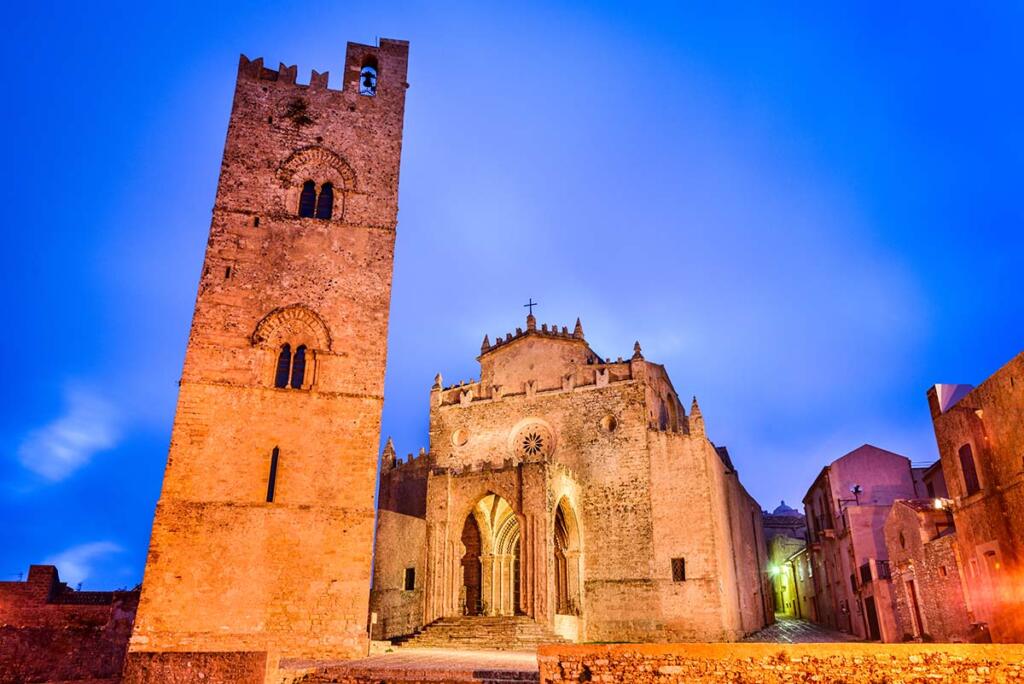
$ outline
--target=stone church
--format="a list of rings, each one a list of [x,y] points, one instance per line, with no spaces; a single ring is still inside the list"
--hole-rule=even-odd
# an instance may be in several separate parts
[[[142,590],[125,669],[125,682],[168,682],[198,663],[232,672],[273,673],[282,659],[352,658],[368,652],[375,532],[377,539],[373,610],[379,635],[406,634],[441,618],[486,616],[522,620],[579,640],[734,639],[766,622],[759,508],[742,488],[726,451],[708,441],[696,401],[686,414],[663,367],[645,361],[638,346],[630,360],[603,359],[589,348],[579,322],[572,332],[535,323],[482,347],[479,382],[431,389],[430,452],[400,465],[389,450],[380,477],[380,517],[375,509],[408,53],[406,41],[381,40],[377,46],[348,43],[341,89],[328,88],[328,74],[313,71],[308,84],[297,83],[297,67],[266,68],[261,59],[241,58],[160,498],[157,503]]]
[[[764,545],[760,506],[744,491],[726,449],[710,442],[696,398],[687,414],[664,367],[646,360],[638,343],[629,359],[601,357],[589,347],[579,319],[573,328],[540,325],[531,313],[524,328],[481,344],[479,380],[445,387],[439,374],[430,394],[430,450],[399,463],[389,441],[381,467],[372,610],[378,639],[406,635],[442,618],[482,615],[531,618],[571,641],[659,641],[734,640],[767,624],[770,610],[761,572]],[[440,640],[416,637],[417,644],[439,645],[447,635]]]

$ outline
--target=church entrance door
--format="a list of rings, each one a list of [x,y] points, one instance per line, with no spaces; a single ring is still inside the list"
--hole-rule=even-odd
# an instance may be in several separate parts
[[[487,494],[473,506],[464,523],[461,541],[465,551],[462,558],[462,586],[459,593],[463,615],[513,615],[524,612],[521,605],[522,600],[520,562],[520,525],[518,516],[506,499],[494,494]]]
[[[461,561],[463,576],[463,590],[460,597],[463,615],[479,615],[481,611],[481,586],[482,582],[481,569],[481,537],[479,527],[474,516],[470,514],[467,518],[463,528],[461,540],[466,550]]]

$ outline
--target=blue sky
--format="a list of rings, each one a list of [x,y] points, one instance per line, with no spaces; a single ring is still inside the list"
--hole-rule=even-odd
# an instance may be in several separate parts
[[[597,353],[628,356],[638,338],[648,359],[665,363],[681,396],[698,395],[712,440],[729,446],[746,486],[764,507],[798,502],[820,466],[867,441],[925,462],[937,457],[924,392],[933,382],[980,382],[1023,348],[1024,310],[1019,279],[1024,236],[1021,230],[1023,11],[1011,4],[861,3],[839,9],[798,3],[761,8],[684,9],[667,4],[466,3],[138,3],[100,6],[22,2],[9,11],[0,50],[6,66],[4,190],[8,335],[3,338],[0,486],[0,576],[13,580],[33,562],[57,562],[64,578],[91,588],[129,586],[139,582],[168,443],[180,370],[220,162],[238,54],[299,65],[300,81],[314,68],[340,75],[346,41],[373,42],[377,36],[409,39],[411,55],[384,423],[403,454],[426,444],[428,389],[438,370],[451,380],[475,377],[480,339],[521,326],[526,298],[538,300],[540,321],[569,325],[579,316]]]

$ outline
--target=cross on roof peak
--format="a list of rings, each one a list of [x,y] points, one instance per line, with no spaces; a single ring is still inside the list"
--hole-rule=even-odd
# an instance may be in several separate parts
[[[525,307],[529,308],[529,314],[532,315],[532,308],[535,306],[539,305],[539,303],[533,302],[532,297],[530,297],[528,303],[523,305]]]

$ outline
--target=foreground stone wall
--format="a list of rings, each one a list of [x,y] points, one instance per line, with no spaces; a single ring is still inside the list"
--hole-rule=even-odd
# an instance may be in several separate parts
[[[60,581],[56,568],[52,566],[31,566],[26,582],[0,582],[0,682],[43,682],[73,680],[99,680],[118,676],[122,667],[139,597],[139,591],[96,592],[73,591]]]
[[[883,646],[871,644],[713,644],[585,645],[542,645],[538,654],[541,683],[600,681],[642,683],[653,682],[710,682],[731,681],[768,683],[802,681],[843,682],[847,684],[883,682],[1024,682],[1024,646],[895,644]]]
[[[151,682],[163,684],[261,684],[266,680],[266,652],[163,652],[133,653],[125,666],[123,684],[141,684]]]

